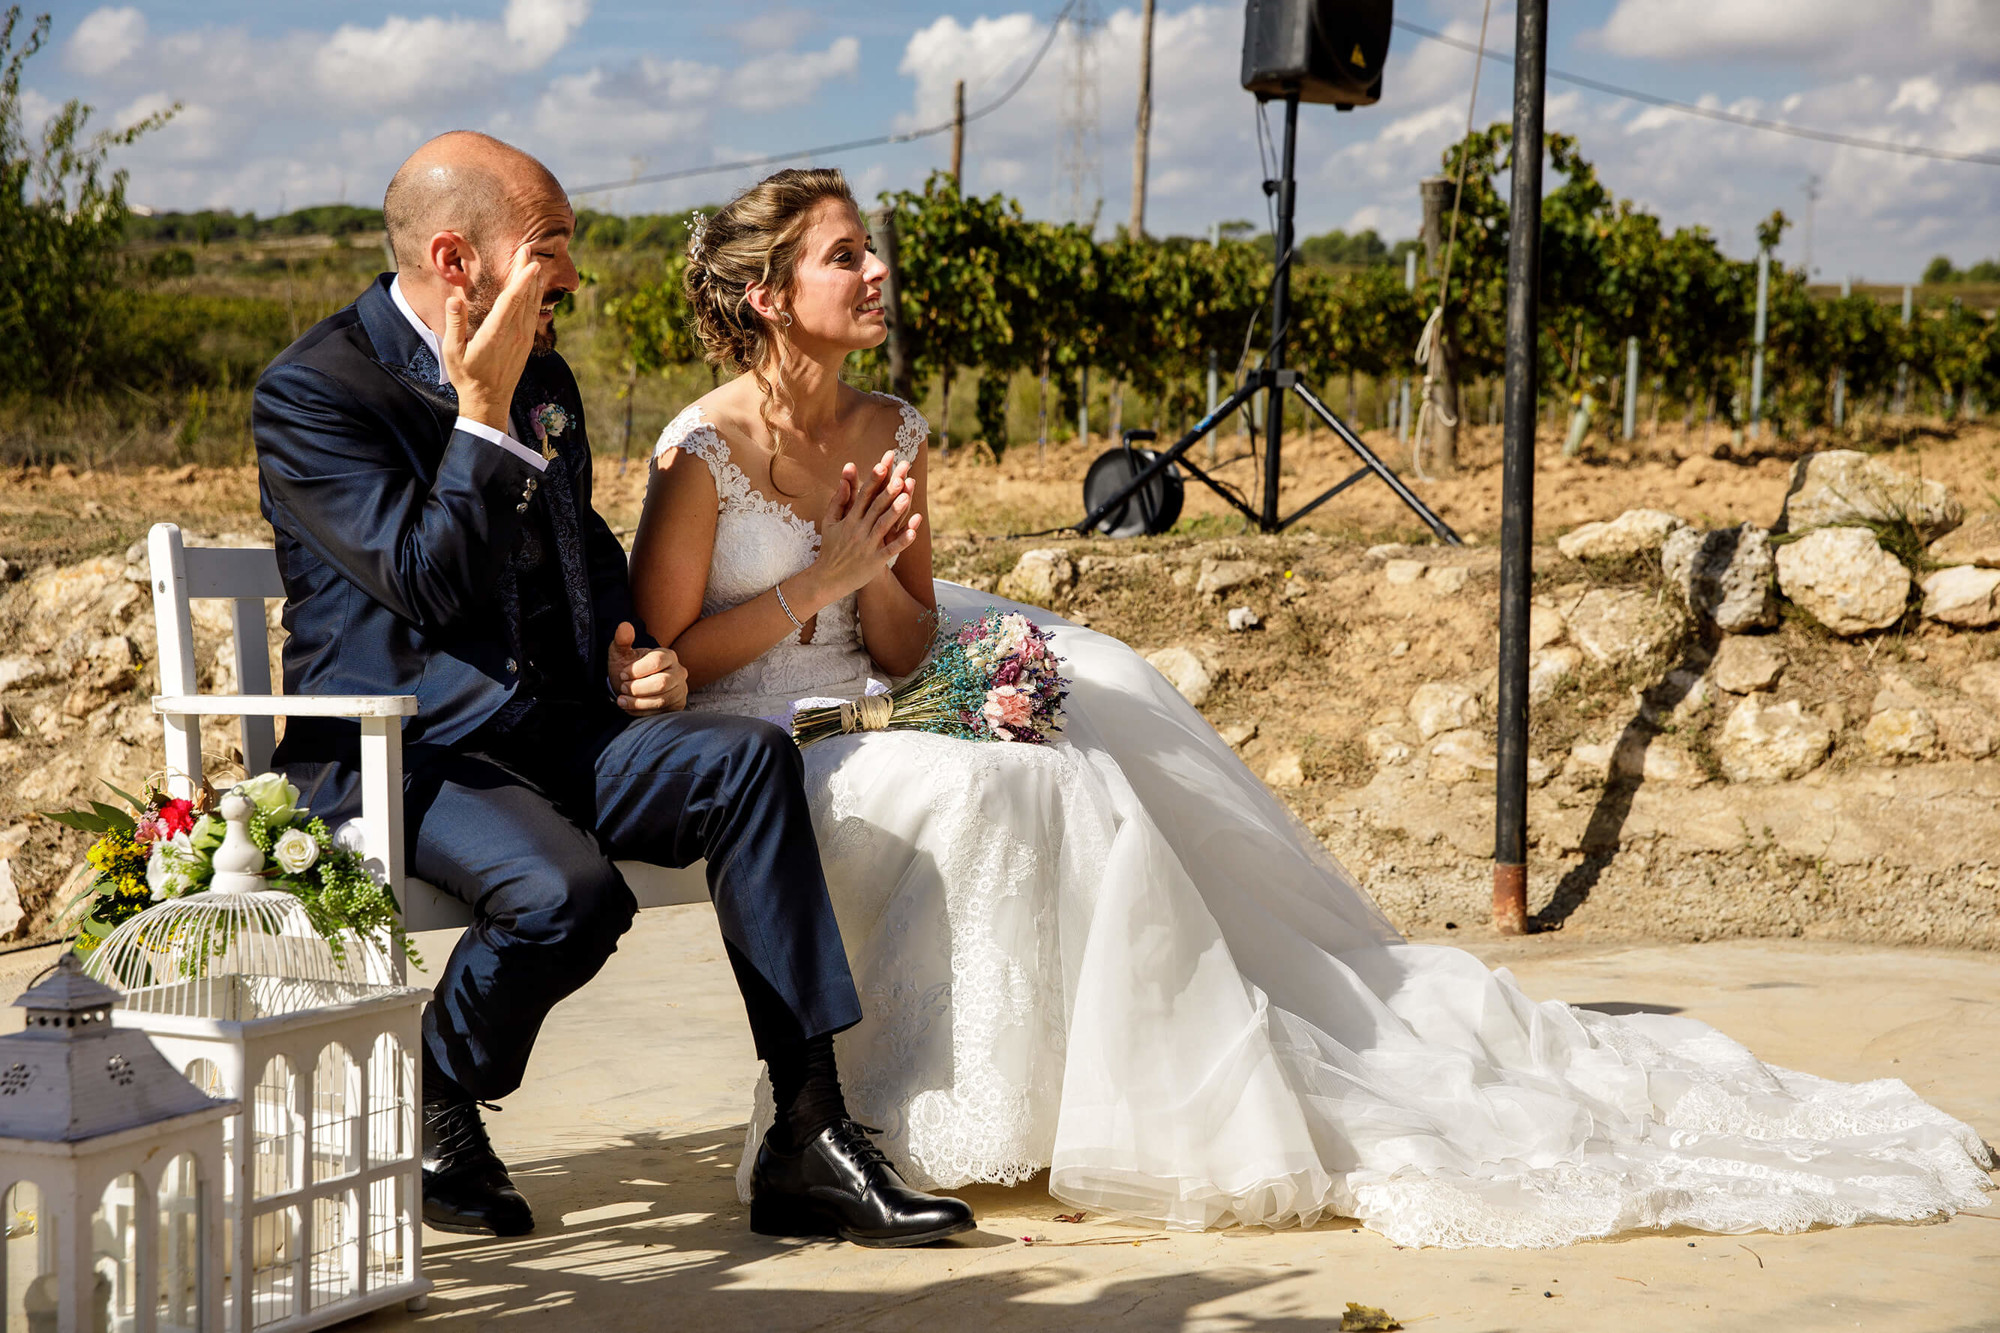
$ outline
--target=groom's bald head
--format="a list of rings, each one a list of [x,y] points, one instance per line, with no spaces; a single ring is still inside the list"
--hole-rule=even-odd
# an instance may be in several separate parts
[[[440,231],[456,232],[478,252],[521,231],[524,222],[558,203],[566,205],[566,196],[553,174],[534,157],[495,138],[475,131],[452,131],[426,142],[400,167],[384,195],[384,215],[388,236],[401,270],[427,269],[429,243]]]

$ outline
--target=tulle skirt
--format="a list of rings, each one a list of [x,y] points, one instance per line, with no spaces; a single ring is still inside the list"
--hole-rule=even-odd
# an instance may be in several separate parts
[[[1984,1203],[1992,1157],[1978,1135],[1893,1080],[1846,1085],[1766,1065],[1719,1031],[1689,1018],[1640,1014],[1612,1017],[1526,997],[1509,974],[1456,949],[1406,944],[1371,900],[1167,682],[1124,644],[1033,608],[1016,607],[1052,630],[1072,681],[1066,735],[1051,747],[979,744],[893,731],[829,740],[804,751],[826,875],[867,1018],[836,1041],[849,1103],[915,1185],[947,1189],[981,1181],[1015,1183],[1046,1169],[1050,1193],[1068,1204],[1173,1228],[1310,1224],[1325,1214],[1353,1217],[1404,1245],[1552,1246],[1633,1229],[1682,1226],[1723,1233],[1929,1217]],[[966,616],[1009,602],[939,582],[940,610]],[[760,1088],[739,1185],[770,1118],[768,1092]],[[781,702],[697,699],[694,705],[773,713]],[[860,693],[866,671],[823,691]]]

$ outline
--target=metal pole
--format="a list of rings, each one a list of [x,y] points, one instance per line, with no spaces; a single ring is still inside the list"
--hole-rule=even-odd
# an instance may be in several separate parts
[[[1764,356],[1767,326],[1767,309],[1770,254],[1768,248],[1762,248],[1758,255],[1755,323],[1753,339],[1753,348],[1750,420],[1748,427],[1749,438],[1755,439],[1760,437],[1763,396]]]
[[[1088,393],[1088,366],[1078,366],[1078,440],[1080,445],[1087,445],[1089,432]]]
[[[1128,228],[1128,239],[1136,241],[1143,237],[1151,112],[1151,75],[1155,0],[1143,0],[1138,85],[1138,102],[1135,139],[1131,219]]]
[[[1636,432],[1636,421],[1639,363],[1639,341],[1636,335],[1630,335],[1627,341],[1627,361],[1624,385],[1623,424],[1623,440],[1628,443],[1634,439]]]
[[[1293,242],[1295,152],[1299,96],[1294,91],[1285,97],[1284,142],[1277,195],[1278,231],[1276,242],[1277,271],[1273,286],[1272,336],[1263,369],[1268,383],[1265,429],[1266,433],[1265,470],[1261,525],[1268,533],[1279,526],[1280,463],[1282,444],[1283,401],[1277,375],[1284,365],[1283,354],[1290,313],[1290,270]]]
[[[1219,355],[1216,349],[1211,348],[1208,353],[1207,376],[1206,386],[1207,392],[1207,413],[1213,416],[1218,400],[1219,376]],[[1212,467],[1217,461],[1218,448],[1214,433],[1208,436],[1208,461]]]
[[[1540,235],[1548,0],[1520,0],[1517,10],[1509,247],[1506,310],[1506,393],[1502,490],[1495,852],[1492,923],[1500,934],[1519,935],[1527,930],[1526,893],[1529,591],[1531,582]]]
[[[1408,444],[1411,430],[1410,413],[1410,380],[1408,376],[1399,377],[1399,386],[1397,404],[1397,439],[1400,444]],[[1417,252],[1413,249],[1406,252],[1405,277],[1406,291],[1414,292],[1417,278]]]

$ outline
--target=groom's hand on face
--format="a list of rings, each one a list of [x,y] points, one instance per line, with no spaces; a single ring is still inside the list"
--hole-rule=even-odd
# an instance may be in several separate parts
[[[609,669],[618,707],[629,714],[638,717],[685,709],[688,689],[686,669],[670,649],[660,648],[643,651],[636,649],[636,632],[630,622],[620,622],[609,650]]]
[[[533,260],[532,242],[523,244],[514,254],[511,275],[496,302],[476,331],[471,330],[471,313],[465,293],[454,293],[446,301],[446,326],[440,345],[446,373],[458,393],[461,415],[503,432],[509,430],[512,399],[536,336],[543,293],[540,263]]]

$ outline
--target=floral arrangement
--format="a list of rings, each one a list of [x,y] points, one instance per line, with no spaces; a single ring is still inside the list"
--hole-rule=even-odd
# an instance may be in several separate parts
[[[941,625],[926,665],[891,691],[833,705],[796,709],[791,732],[800,747],[838,735],[865,730],[915,730],[972,740],[1046,744],[1063,725],[1067,680],[1058,671],[1062,660],[1049,647],[1051,635],[1021,614],[992,610],[954,630]]]
[[[90,809],[44,813],[48,819],[99,836],[87,852],[86,881],[65,910],[77,914],[79,954],[94,950],[118,925],[157,902],[206,892],[214,872],[213,856],[224,840],[226,824],[213,809],[218,799],[206,786],[196,799],[171,798],[155,784],[137,797],[105,783],[130,809],[92,800]],[[249,835],[266,858],[269,887],[297,897],[316,931],[339,953],[342,932],[369,933],[394,929],[398,912],[390,891],[366,868],[357,852],[337,842],[323,821],[300,807],[300,790],[275,771],[245,780],[233,789],[252,803]]]

